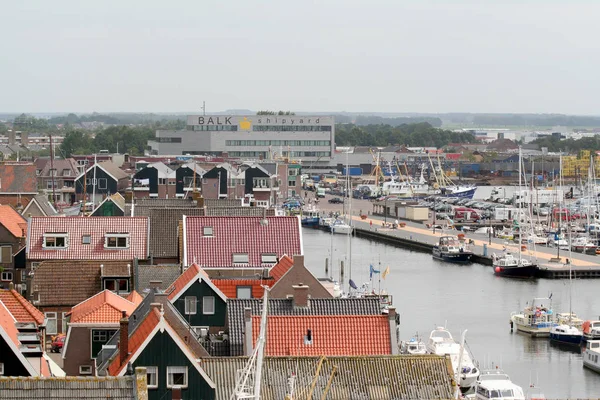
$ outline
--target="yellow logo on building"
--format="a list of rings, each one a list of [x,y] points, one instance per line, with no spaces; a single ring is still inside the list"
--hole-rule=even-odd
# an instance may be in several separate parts
[[[251,128],[252,123],[250,119],[249,121],[245,116],[242,121],[239,122],[240,129],[243,130],[250,130]]]

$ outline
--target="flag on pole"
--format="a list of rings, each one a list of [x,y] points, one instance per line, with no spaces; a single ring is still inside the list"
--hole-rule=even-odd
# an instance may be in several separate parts
[[[370,279],[372,279],[373,275],[373,274],[377,274],[381,272],[380,271],[375,269],[371,263],[370,265]]]
[[[349,284],[351,288],[356,290],[357,289],[358,289],[357,285],[355,283],[351,278],[349,281]]]
[[[385,280],[387,275],[388,275],[390,271],[390,267],[388,265],[385,270],[384,270],[382,274],[382,278]]]

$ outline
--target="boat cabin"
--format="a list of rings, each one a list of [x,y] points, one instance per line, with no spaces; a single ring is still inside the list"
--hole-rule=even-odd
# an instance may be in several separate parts
[[[522,388],[511,381],[508,375],[501,370],[497,369],[497,370],[486,371],[482,372],[479,378],[475,392],[476,398],[481,400],[488,399],[500,399],[509,400],[524,399],[525,397]]]
[[[585,351],[583,355],[583,365],[597,372],[600,373],[600,340],[588,340],[587,345]]]

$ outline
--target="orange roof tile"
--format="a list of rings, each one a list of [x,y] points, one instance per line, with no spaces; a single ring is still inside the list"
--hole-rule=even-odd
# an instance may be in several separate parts
[[[286,255],[284,255],[274,267],[270,271],[271,276],[277,281],[284,275],[285,275],[293,265],[293,259]]]
[[[0,301],[0,325],[7,334],[13,343],[18,347],[20,343],[18,339],[18,331],[15,325],[15,319],[7,307]]]
[[[190,281],[191,281],[199,274],[197,273],[201,273],[208,278],[208,275],[198,265],[194,263],[182,274],[172,283],[166,291],[169,300],[176,298],[180,291],[184,289]]]
[[[139,298],[137,302],[130,301],[120,296],[109,290],[105,290],[97,294],[73,307],[70,313],[71,316],[70,323],[95,323],[118,324],[122,315],[122,311],[125,311],[128,316],[135,310],[141,301],[141,296],[137,295]]]
[[[126,298],[128,300],[133,303],[137,304],[141,303],[142,300],[143,302],[143,298],[142,297],[137,291],[133,290]]]
[[[108,375],[112,376],[116,376],[124,366],[126,366],[131,358],[137,351],[146,339],[158,324],[161,318],[160,313],[155,307],[152,307],[150,311],[146,316],[144,320],[129,337],[128,342],[128,357],[121,364],[119,357],[119,352],[117,351],[115,359],[108,365]]]
[[[286,356],[290,355],[317,356],[387,355],[391,354],[391,342],[388,317],[384,315],[368,316],[363,315],[349,316],[345,315],[335,316],[330,315],[326,316],[268,316],[267,333],[266,356]],[[253,341],[255,344],[259,334],[261,316],[252,316],[252,331]],[[312,335],[312,344],[308,345],[304,344],[304,338],[310,328]]]
[[[12,290],[0,289],[0,300],[14,317],[19,322],[34,322],[39,325],[43,324],[45,319],[44,314],[40,311],[16,291]]]
[[[23,238],[26,236],[27,224],[26,220],[12,207],[9,205],[0,205],[0,224],[4,225],[7,229],[12,235],[18,238]]]
[[[213,284],[228,298],[232,299],[237,298],[237,286],[250,286],[252,290],[252,298],[262,298],[264,293],[264,289],[262,285],[265,285],[271,287],[275,284],[275,280],[271,279],[267,280],[254,279],[219,279],[212,279]]]

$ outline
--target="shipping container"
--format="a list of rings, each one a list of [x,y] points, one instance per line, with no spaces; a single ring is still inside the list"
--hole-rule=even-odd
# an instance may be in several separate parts
[[[346,168],[344,167],[342,170],[342,175],[347,176],[345,175],[356,176],[361,176],[363,172],[362,173],[362,168],[358,167],[354,167]]]

